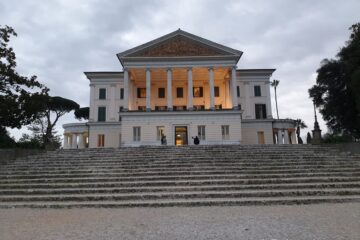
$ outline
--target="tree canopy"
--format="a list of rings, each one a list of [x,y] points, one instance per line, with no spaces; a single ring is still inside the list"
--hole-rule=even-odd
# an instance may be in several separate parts
[[[0,126],[4,127],[19,128],[24,125],[27,125],[35,119],[38,113],[38,107],[34,105],[33,99],[47,94],[48,89],[37,81],[35,76],[28,77],[22,76],[15,70],[16,66],[16,56],[13,48],[9,46],[10,36],[18,36],[12,27],[7,26],[3,27],[0,26]]]
[[[318,76],[317,74],[316,84],[309,90],[309,94],[325,120],[327,125],[334,133],[341,134],[348,134],[356,139],[360,139],[360,53],[360,23],[350,26],[351,33],[350,38],[337,54],[335,59],[324,59],[321,63],[321,67],[317,70]]]
[[[79,120],[84,119],[84,120],[88,120],[89,118],[89,107],[82,107],[84,108],[80,108],[74,111],[75,118]]]

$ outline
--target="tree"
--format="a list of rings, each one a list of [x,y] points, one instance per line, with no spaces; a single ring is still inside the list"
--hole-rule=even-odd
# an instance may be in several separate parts
[[[321,63],[321,67],[317,70],[318,76],[317,74],[316,84],[309,90],[309,94],[322,115],[329,129],[336,134],[344,134],[352,136],[355,140],[360,138],[360,51],[360,22],[349,27],[352,31],[350,38],[337,54],[335,59],[324,59]]]
[[[296,131],[298,142],[300,144],[304,143],[303,142],[302,138],[300,136],[300,129],[303,129],[307,127],[307,126],[303,120],[301,119],[297,119],[296,121],[295,119]]]
[[[274,87],[275,97],[276,109],[277,115],[278,120],[279,118],[278,108],[277,99],[277,86],[278,86],[280,81],[279,80],[275,80],[275,79],[271,82],[271,86]]]
[[[81,119],[88,120],[89,118],[89,107],[82,107],[84,108],[80,108],[74,111],[75,118],[79,120],[83,120]]]
[[[37,116],[39,107],[34,105],[33,98],[36,97],[45,95],[49,90],[36,80],[36,76],[32,76],[29,78],[19,75],[16,71],[16,56],[12,47],[9,46],[10,36],[18,36],[12,27],[7,26],[3,27],[0,26],[0,126],[3,127],[19,128],[32,122]]]
[[[79,109],[79,105],[75,102],[71,100],[56,96],[57,97],[46,96],[39,98],[36,100],[42,102],[35,105],[41,105],[41,113],[34,123],[31,127],[31,130],[40,132],[43,138],[43,143],[45,147],[50,147],[54,148],[58,145],[56,139],[58,138],[54,129],[60,117],[61,117],[65,114],[70,112],[70,111]]]
[[[10,137],[8,132],[5,127],[0,126],[0,148],[11,148],[16,146],[16,143],[14,139]]]

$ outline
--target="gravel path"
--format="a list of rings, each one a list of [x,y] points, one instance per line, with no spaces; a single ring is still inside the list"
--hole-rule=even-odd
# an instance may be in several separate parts
[[[266,240],[290,240],[295,239],[308,240],[360,240],[360,203],[347,203],[345,204],[330,204],[287,206],[222,207],[164,208],[99,209],[0,209],[0,240],[7,240],[54,240],[93,240],[106,240],[147,239],[161,240],[184,239],[189,240],[194,239],[198,240],[207,239],[243,239]]]

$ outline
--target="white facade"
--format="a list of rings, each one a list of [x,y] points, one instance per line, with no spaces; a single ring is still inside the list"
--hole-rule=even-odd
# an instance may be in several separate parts
[[[71,148],[87,146],[93,148],[150,145],[161,145],[161,135],[166,136],[167,145],[174,145],[193,144],[192,137],[200,136],[200,144],[252,144],[295,143],[294,121],[288,120],[277,121],[273,119],[271,109],[270,78],[275,69],[235,69],[243,52],[214,43],[181,30],[177,31],[117,55],[124,68],[123,72],[89,72],[85,73],[90,82],[90,106],[89,121],[84,129],[76,130],[82,127],[78,124],[64,124],[65,133],[64,148]],[[84,141],[83,136],[89,137]]]

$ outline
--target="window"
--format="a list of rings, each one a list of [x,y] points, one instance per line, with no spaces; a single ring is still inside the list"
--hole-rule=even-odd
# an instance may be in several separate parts
[[[215,109],[217,110],[221,110],[222,109],[222,105],[221,104],[219,105],[215,105]]]
[[[146,107],[144,106],[138,106],[138,110],[141,111],[146,111]]]
[[[98,107],[98,120],[99,122],[103,122],[106,121],[106,107]]]
[[[229,125],[222,125],[221,127],[222,135],[222,139],[224,140],[228,140],[229,138]]]
[[[167,110],[167,106],[155,106],[155,110],[158,111],[166,111]]]
[[[137,142],[140,141],[141,137],[140,139],[141,133],[141,127],[133,127],[133,141]]]
[[[123,112],[124,108],[123,110],[123,106],[120,106],[119,109],[119,113],[122,112]],[[119,121],[123,120],[122,119],[120,115],[119,116]]]
[[[165,88],[158,88],[158,98],[165,98]]]
[[[185,110],[188,108],[185,106],[174,106],[173,109],[175,111],[180,111]]]
[[[157,141],[160,141],[162,136],[165,135],[165,127],[163,126],[157,126]]]
[[[137,88],[137,98],[146,98],[146,88]]]
[[[96,146],[100,147],[104,147],[105,143],[105,135],[103,134],[99,134],[98,137],[98,145]]]
[[[193,87],[193,97],[197,98],[198,97],[203,97],[203,88],[201,87]]]
[[[120,99],[124,99],[124,88],[121,88],[120,91]]]
[[[183,98],[183,88],[179,88],[181,87],[177,88],[176,89],[176,94],[177,98]]]
[[[238,104],[238,110],[241,110],[242,109],[241,106],[242,108],[241,104]]]
[[[236,89],[237,89],[237,97],[240,97],[240,87],[238,85]]]
[[[220,97],[220,90],[218,86],[215,86],[214,89],[214,96],[216,97]]]
[[[254,86],[254,96],[261,96],[261,87],[259,86]]]
[[[200,140],[205,140],[205,127],[204,125],[200,125],[199,127],[198,125],[198,136]]]
[[[196,110],[204,110],[205,108],[205,106],[203,105],[193,105],[193,109]]]
[[[255,118],[258,119],[266,119],[266,104],[255,104]]]
[[[106,88],[100,88],[99,91],[99,99],[106,99]]]

